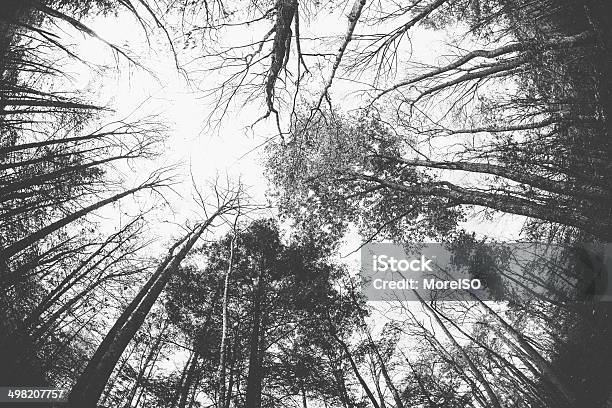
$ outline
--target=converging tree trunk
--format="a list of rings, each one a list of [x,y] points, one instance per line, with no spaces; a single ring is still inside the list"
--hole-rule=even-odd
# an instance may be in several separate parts
[[[226,390],[226,381],[225,377],[226,369],[226,348],[228,325],[228,296],[230,277],[232,271],[234,259],[234,255],[235,235],[230,242],[230,251],[228,263],[228,268],[224,280],[222,311],[222,326],[221,341],[219,350],[220,354],[219,367],[219,379],[218,402],[218,408],[222,408],[225,406]]]
[[[262,329],[262,305],[264,288],[264,283],[263,279],[264,271],[260,270],[259,275],[256,279],[254,290],[253,308],[252,315],[252,326],[249,343],[249,362],[246,395],[246,408],[260,408],[261,404],[262,370],[261,364],[262,362],[262,344],[263,340]]]
[[[125,348],[144,321],[148,313],[170,278],[196,242],[223,210],[219,209],[213,215],[193,229],[173,246],[167,256],[162,262],[149,280],[121,316],[100,345],[84,371],[78,379],[69,396],[69,408],[94,408],[105,386],[108,379]],[[185,243],[175,256],[174,250],[183,242]]]

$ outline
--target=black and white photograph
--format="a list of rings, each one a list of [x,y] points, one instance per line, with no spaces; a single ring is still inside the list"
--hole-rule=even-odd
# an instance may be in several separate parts
[[[0,0],[0,408],[612,408],[612,2],[603,0]]]

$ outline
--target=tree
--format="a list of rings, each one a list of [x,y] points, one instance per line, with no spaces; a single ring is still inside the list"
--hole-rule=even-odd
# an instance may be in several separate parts
[[[217,205],[215,210],[203,221],[192,228],[170,248],[168,255],[163,259],[151,277],[145,284],[134,299],[117,320],[105,337],[71,391],[68,404],[75,407],[95,407],[114,368],[121,355],[132,338],[141,325],[154,304],[173,274],[177,271],[180,264],[198,240],[217,218],[237,210],[239,208],[243,193],[239,185],[235,190],[221,191],[215,188]]]
[[[46,384],[50,378],[68,378],[62,359],[77,365],[88,330],[96,327],[95,309],[109,305],[108,296],[104,292],[115,285],[125,287],[127,282],[142,273],[144,263],[136,261],[137,255],[147,244],[146,239],[136,242],[134,224],[120,225],[118,231],[105,237],[95,233],[91,215],[100,209],[143,193],[159,192],[170,184],[169,168],[156,170],[142,183],[129,184],[117,176],[114,166],[154,157],[166,130],[154,117],[110,119],[110,109],[91,102],[88,94],[66,81],[64,59],[83,62],[56,30],[54,24],[65,24],[91,37],[98,35],[82,22],[93,15],[106,15],[124,7],[139,18],[137,11],[130,2],[86,1],[8,1],[2,3],[0,18],[0,283],[3,291],[0,301],[2,313],[2,382],[15,385],[29,383]],[[136,64],[126,51],[107,43],[110,49]],[[147,209],[135,217],[142,229]]]
[[[345,400],[346,395],[338,395],[336,366],[342,359],[334,349],[335,341],[330,337],[328,323],[331,312],[337,322],[336,335],[345,336],[351,330],[349,322],[354,311],[341,303],[347,300],[332,286],[343,276],[344,271],[329,261],[330,248],[308,236],[293,235],[286,244],[280,238],[280,231],[273,220],[258,220],[204,247],[201,256],[207,259],[205,269],[199,269],[197,264],[185,269],[170,283],[168,309],[173,321],[183,330],[201,361],[199,368],[204,379],[204,384],[192,383],[186,387],[200,388],[209,400],[219,406],[240,403],[250,406],[267,406],[274,403],[274,398],[295,398],[301,401],[311,398]],[[227,312],[225,325],[223,301],[225,288],[228,289],[226,301]],[[219,373],[219,362],[223,363],[229,378]],[[219,389],[224,389],[225,400],[221,401]],[[226,285],[230,260],[232,272]],[[223,342],[225,326],[227,343]]]

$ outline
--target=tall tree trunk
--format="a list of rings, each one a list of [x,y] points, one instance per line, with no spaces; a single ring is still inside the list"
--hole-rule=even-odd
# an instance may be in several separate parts
[[[184,386],[185,380],[190,369],[192,361],[196,356],[196,350],[190,354],[188,359],[184,366],[182,371],[181,376],[175,388],[175,392],[173,397],[172,402],[171,408],[175,408],[177,405],[182,391]]]
[[[171,249],[170,253],[125,312],[120,317],[118,322],[126,322],[123,324],[115,325],[107,335],[80,377],[70,393],[68,407],[73,408],[94,408],[114,367],[127,345],[141,326],[150,310],[172,275],[178,268],[182,261],[199,238],[219,214],[221,210],[218,210],[208,219],[186,235],[180,242],[186,241],[178,253],[173,255],[176,246]]]
[[[527,354],[546,380],[551,383],[566,401],[566,405],[570,406],[574,405],[575,398],[567,388],[563,382],[559,377],[549,362],[524,338],[524,336],[484,302],[472,293],[472,297],[477,300],[480,305],[492,316],[500,323],[505,330],[518,344],[523,352]],[[511,347],[516,350],[516,346],[511,344],[505,336],[499,336]]]
[[[187,408],[193,408],[194,406],[196,397],[198,393],[198,389],[201,382],[204,376],[204,372],[201,370],[198,372],[196,372],[196,377],[192,387]]]
[[[366,333],[369,343],[374,352],[378,363],[381,369],[381,373],[385,381],[386,386],[390,390],[392,394],[397,408],[404,408],[403,400],[402,402],[399,392],[393,383],[387,370],[386,363],[383,358],[380,352],[378,345],[374,342],[370,332],[364,319],[362,318],[361,322],[363,331]]]
[[[228,325],[228,296],[230,276],[232,271],[233,265],[235,239],[235,235],[230,242],[230,252],[227,271],[225,276],[224,283],[222,321],[222,332],[220,348],[220,357],[218,373],[219,380],[218,401],[217,408],[223,408],[225,399],[226,388],[225,387],[225,374],[226,344]]]
[[[159,356],[161,352],[161,347],[158,347],[156,353],[153,358],[148,370],[144,378],[145,382],[149,380],[151,377],[152,373],[159,358]],[[134,405],[137,408],[139,404],[141,399],[145,394],[145,389],[144,387],[140,387],[136,401]]]
[[[493,362],[493,357],[498,358],[500,366],[510,371],[504,375],[510,380],[515,381],[515,385],[518,389],[520,386],[520,391],[528,395],[535,400],[542,400],[542,394],[541,389],[536,382],[528,377],[521,369],[517,368],[516,362],[511,362],[502,355],[494,350],[472,335],[468,333],[449,317],[445,315],[440,311],[436,309],[436,313],[445,320],[462,335],[487,352]],[[503,339],[508,346],[517,353],[515,357],[522,361],[526,368],[533,372],[537,377],[540,374],[526,357],[524,352],[516,345],[508,341],[508,339]],[[496,327],[492,325],[492,329],[499,338],[505,337],[504,333]],[[552,391],[551,398],[556,399],[556,390]],[[545,379],[546,385],[550,388],[551,384]],[[562,406],[566,405],[561,400]],[[514,377],[510,377],[511,372]]]
[[[249,364],[247,380],[246,399],[246,408],[260,408],[261,404],[261,389],[262,379],[261,364],[262,360],[261,351],[261,343],[262,339],[261,329],[262,313],[261,306],[263,287],[263,278],[262,280],[263,271],[261,271],[256,281],[253,312],[253,321],[249,344],[250,348],[249,355]]]
[[[187,405],[189,399],[190,391],[194,382],[194,378],[198,364],[199,353],[195,352],[194,356],[189,366],[185,380],[180,390],[177,408],[185,408]]]
[[[341,397],[343,405],[343,408],[351,408],[352,404],[347,390],[345,378],[342,368],[338,369],[333,368],[334,376],[336,380],[340,387]]]
[[[190,400],[190,391],[196,389],[199,383],[201,375],[195,374],[198,360],[201,355],[198,349],[198,345],[195,341],[193,345],[195,351],[192,358],[187,363],[179,385],[177,389],[176,395],[171,408],[184,408],[191,405]],[[217,289],[214,293],[210,302],[212,306],[208,312],[205,320],[202,326],[205,329],[201,335],[206,340],[210,329],[213,316],[215,310],[214,307],[217,303],[221,291]]]
[[[230,363],[229,372],[229,378],[227,390],[226,395],[226,399],[223,408],[230,408],[231,401],[232,397],[232,392],[234,384],[235,374],[235,368],[237,349],[239,343],[238,341],[234,341],[229,349],[230,350],[229,359]]]
[[[154,365],[160,350],[160,346],[164,336],[169,323],[168,319],[166,319],[163,326],[160,331],[156,339],[154,344],[151,348],[147,354],[146,358],[137,376],[134,381],[134,384],[131,391],[127,401],[124,408],[130,408],[137,391],[142,384],[142,380],[145,378],[145,374],[149,368],[150,363]]]
[[[408,365],[409,365],[413,373],[419,387],[423,396],[426,398],[427,402],[429,408],[437,408],[437,404],[433,401],[430,393],[426,388],[423,383],[421,376],[407,358],[406,361]]]
[[[373,367],[372,372],[372,377],[374,381],[374,385],[379,398],[379,400],[380,408],[386,408],[386,404],[385,400],[380,384],[380,375],[375,372],[375,367]]]
[[[354,360],[350,351],[347,344],[339,337],[335,331],[335,329],[330,321],[330,333],[343,350],[347,358],[355,376],[374,407],[375,408],[380,408],[380,406],[374,395],[367,384],[360,372],[355,361]]]
[[[456,340],[442,321],[435,310],[426,302],[422,298],[414,289],[413,291],[422,305],[430,312],[432,316],[456,349],[460,352],[472,373],[483,387],[491,405],[496,408],[502,408],[502,407],[497,396],[491,387],[487,379],[483,376],[482,372],[478,369],[470,357],[461,345]]]
[[[308,408],[307,401],[307,399],[305,389],[303,384],[302,383],[301,389],[302,403],[302,407],[304,408]]]
[[[82,393],[84,388],[91,377],[97,366],[109,349],[116,337],[127,322],[140,303],[163,271],[168,265],[174,256],[174,252],[178,246],[188,238],[189,233],[171,247],[167,256],[158,267],[155,272],[124,311],[114,324],[103,340],[90,360],[84,371],[77,381],[71,393]]]
[[[23,25],[31,22],[34,10],[29,0],[3,0],[2,5],[2,12],[0,16],[0,81],[5,82],[10,75],[6,72],[14,58],[9,58],[11,53],[11,45],[14,44],[16,36],[15,35],[18,29],[22,28]],[[5,105],[0,100],[0,111],[2,111]]]
[[[127,354],[122,360],[119,366],[119,368],[112,380],[108,382],[102,397],[99,404],[103,407],[110,396],[113,389],[119,378],[121,373],[135,351],[139,344],[135,342],[133,346]]]

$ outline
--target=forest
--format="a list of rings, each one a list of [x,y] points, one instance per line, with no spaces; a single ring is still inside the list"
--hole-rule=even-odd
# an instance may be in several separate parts
[[[607,0],[211,0],[1,0],[0,5],[0,387],[65,390],[61,400],[0,402],[6,407],[141,408],[612,408],[612,246],[612,8]],[[452,254],[452,264],[488,285],[489,300],[467,295],[450,300],[420,297],[410,301],[368,299],[357,256],[367,244],[379,242],[415,249],[428,242],[444,245]],[[517,245],[539,254],[521,263]]]

